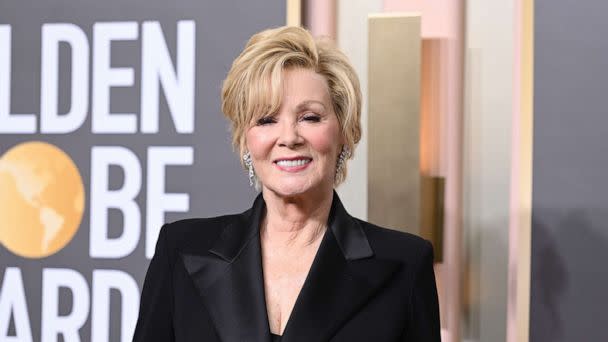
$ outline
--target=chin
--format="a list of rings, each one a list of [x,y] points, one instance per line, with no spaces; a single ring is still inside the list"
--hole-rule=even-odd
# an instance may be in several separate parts
[[[305,194],[311,190],[307,187],[289,186],[269,186],[267,187],[263,187],[267,190],[272,192],[281,197],[292,197],[301,195]]]
[[[280,184],[270,184],[263,186],[264,189],[272,192],[281,197],[292,197],[315,193],[321,191],[325,188],[321,182],[310,182],[295,181],[293,182],[284,182]]]

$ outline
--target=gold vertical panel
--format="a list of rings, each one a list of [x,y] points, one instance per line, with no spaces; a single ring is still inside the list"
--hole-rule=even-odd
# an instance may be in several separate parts
[[[445,78],[445,71],[442,64],[445,64],[446,54],[444,50],[448,39],[444,38],[423,38],[421,41],[421,88],[420,119],[421,123],[420,128],[420,170],[423,175],[438,175],[440,172],[440,147],[442,139],[441,134],[441,119],[445,112],[442,101],[446,92],[445,88],[445,84],[442,84],[442,78]]]
[[[518,238],[517,289],[517,308],[516,315],[518,319],[517,341],[529,341],[529,335],[531,262],[532,183],[533,139],[533,111],[534,40],[534,0],[522,0],[521,71],[521,104],[520,113],[521,117],[520,126],[520,148],[519,153],[520,159],[520,204],[521,214],[519,218]]]
[[[302,20],[302,9],[301,0],[286,0],[286,26],[301,26]]]
[[[368,103],[368,220],[379,225],[419,234],[420,218],[420,158],[419,154],[420,124],[420,91],[421,55],[420,17],[419,13],[392,14],[375,14],[369,16]]]
[[[443,261],[443,242],[444,212],[445,177],[423,175],[421,178],[421,188],[420,219],[419,232],[421,236],[430,241],[433,245],[435,262],[439,262]]]

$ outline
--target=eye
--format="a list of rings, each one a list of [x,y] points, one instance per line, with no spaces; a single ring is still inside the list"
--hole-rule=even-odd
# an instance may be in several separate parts
[[[273,123],[277,122],[276,121],[273,116],[266,116],[257,120],[256,124],[259,126],[266,125]]]
[[[321,118],[319,115],[312,113],[311,113],[303,116],[302,120],[310,122],[320,122]]]

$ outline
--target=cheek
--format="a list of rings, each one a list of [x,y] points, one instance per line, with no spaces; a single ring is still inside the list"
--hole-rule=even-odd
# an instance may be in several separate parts
[[[309,141],[314,150],[321,154],[325,155],[328,157],[332,156],[337,155],[337,150],[339,147],[340,142],[339,139],[338,130],[333,128],[329,128],[324,130],[318,130],[312,133],[309,139]]]
[[[246,134],[246,146],[247,150],[251,153],[254,159],[261,159],[265,157],[269,152],[273,145],[273,140],[271,136],[268,132],[264,132],[256,127],[249,130]]]

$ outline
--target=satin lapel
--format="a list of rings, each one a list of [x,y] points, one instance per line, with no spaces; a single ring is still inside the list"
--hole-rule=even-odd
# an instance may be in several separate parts
[[[226,227],[218,240],[206,255],[200,255],[182,254],[183,260],[187,270],[196,286],[213,321],[220,339],[225,342],[258,341],[270,341],[270,335],[265,300],[258,225],[264,206],[260,196],[256,200],[250,214],[245,216],[241,221]]]
[[[398,268],[398,263],[394,261],[375,259],[363,230],[357,221],[348,215],[335,194],[330,217],[329,228],[325,233],[304,285],[296,301],[283,335],[282,342],[326,341],[360,308],[386,283]]]

